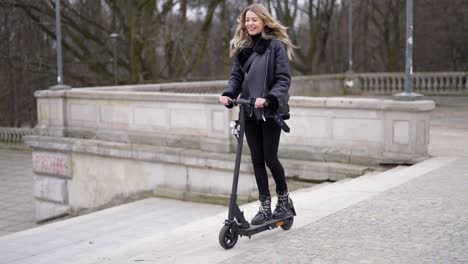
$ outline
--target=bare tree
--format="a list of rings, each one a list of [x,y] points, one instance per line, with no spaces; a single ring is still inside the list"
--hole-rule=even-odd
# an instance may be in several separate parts
[[[332,27],[331,29],[332,19],[338,6],[336,0],[311,0],[300,2],[296,0],[266,0],[264,3],[283,25],[289,28],[288,33],[292,41],[300,47],[296,51],[297,58],[292,61],[292,66],[301,74],[307,74],[327,72],[329,68],[327,64],[327,46],[329,43]]]
[[[113,57],[109,34],[117,30],[121,37],[119,43],[118,63],[120,78],[124,83],[139,83],[155,80],[173,79],[177,77],[189,75],[199,64],[205,52],[214,15],[221,0],[206,1],[204,21],[191,22],[191,26],[187,29],[187,1],[149,1],[105,0],[105,6],[101,5],[99,1],[89,1],[72,3],[64,1],[61,15],[62,19],[63,43],[66,75],[78,84],[92,85],[97,84],[110,83],[113,77],[109,59]],[[41,0],[33,2],[24,0],[20,1],[6,1],[9,5],[20,9],[50,37],[55,39],[55,31],[49,26],[54,17],[55,7],[53,1]],[[199,34],[188,34],[189,31],[199,26]],[[162,57],[157,54],[158,46],[164,50]],[[178,5],[180,9],[176,12],[174,8]],[[163,61],[156,61],[159,56]],[[193,38],[187,40],[187,35]],[[180,41],[183,36],[184,40]]]
[[[415,0],[415,28],[414,35],[415,41],[414,52],[415,68],[419,71],[445,71],[448,69],[462,71],[468,70],[468,33],[468,0],[455,0],[448,2],[444,1],[426,0]]]
[[[123,0],[77,1],[61,0],[62,39],[65,83],[74,87],[114,84],[113,70],[114,54],[110,34],[118,33],[117,55],[118,77],[121,84],[209,79],[227,79],[233,60],[228,56],[229,44],[238,23],[239,14],[246,6],[256,2],[263,3],[278,20],[287,27],[290,38],[298,47],[295,58],[291,63],[294,74],[313,74],[343,72],[347,70],[348,40],[347,8],[350,0],[264,0],[260,1],[208,0]],[[55,28],[55,0],[1,0],[0,5],[0,83],[0,125],[18,126],[35,119],[35,107],[33,92],[55,84],[56,71]],[[414,63],[416,71],[468,70],[468,0],[414,0]],[[405,0],[353,0],[353,70],[358,72],[379,71],[404,71],[405,15]]]
[[[382,1],[362,0],[356,6],[356,15],[355,40],[355,46],[360,47],[356,53],[355,68],[361,70],[365,68],[375,71],[400,71],[404,69],[405,35],[405,0],[390,0]]]
[[[34,22],[27,20],[25,14],[19,9],[11,6],[7,9],[0,8],[1,19],[0,32],[0,84],[0,126],[10,126],[33,125],[35,118],[36,109],[33,91],[46,87],[51,81],[54,77],[50,74],[51,60],[50,54],[52,42],[41,33]]]

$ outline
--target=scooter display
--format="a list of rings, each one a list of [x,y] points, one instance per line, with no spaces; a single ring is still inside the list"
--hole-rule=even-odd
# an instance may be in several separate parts
[[[284,218],[278,219],[272,219],[260,225],[252,225],[246,220],[243,213],[237,204],[237,192],[239,177],[244,135],[245,115],[244,106],[254,107],[255,103],[255,99],[248,100],[239,98],[231,100],[229,102],[235,106],[239,106],[239,120],[231,121],[230,126],[232,129],[232,134],[237,138],[237,146],[235,163],[232,189],[229,206],[228,217],[221,229],[219,235],[219,244],[225,249],[230,249],[234,247],[238,240],[239,236],[245,236],[250,238],[253,235],[268,230],[280,227],[284,230],[288,230],[292,227],[296,213],[291,199],[290,205],[287,209],[287,214]]]

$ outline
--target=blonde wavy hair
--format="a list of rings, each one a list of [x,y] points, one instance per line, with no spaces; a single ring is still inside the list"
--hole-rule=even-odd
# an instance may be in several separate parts
[[[293,48],[298,48],[294,45],[293,45],[288,36],[286,31],[287,27],[283,26],[276,20],[272,16],[264,6],[260,4],[253,4],[246,7],[242,12],[238,20],[239,22],[235,32],[234,36],[230,42],[230,57],[235,56],[241,49],[250,47],[252,45],[252,41],[250,36],[245,25],[245,19],[247,11],[252,11],[264,22],[265,26],[262,36],[263,39],[277,39],[284,43],[285,47],[286,46],[288,57],[291,61],[294,56]]]

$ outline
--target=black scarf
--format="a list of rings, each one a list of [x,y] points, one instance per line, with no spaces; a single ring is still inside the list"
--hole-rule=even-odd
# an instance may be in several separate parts
[[[261,37],[263,33],[260,33],[255,35],[251,36],[252,43],[251,47],[241,49],[241,50],[242,51],[238,52],[237,57],[241,66],[243,66],[248,59],[252,54],[253,52],[257,52],[259,54],[263,54],[266,50],[270,41],[271,40],[266,40]]]

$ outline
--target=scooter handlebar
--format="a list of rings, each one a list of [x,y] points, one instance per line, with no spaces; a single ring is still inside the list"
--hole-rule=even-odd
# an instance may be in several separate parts
[[[248,105],[253,107],[255,104],[255,99],[253,98],[249,100],[247,99],[237,98],[239,99],[229,99],[229,103],[235,105],[233,106],[244,105]],[[267,100],[263,103],[264,107],[268,107],[269,105],[269,101]]]

